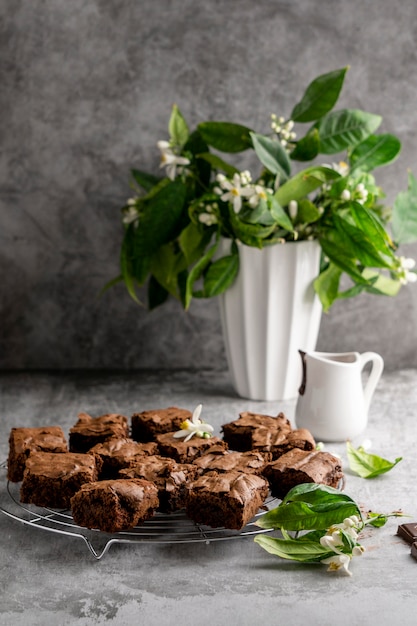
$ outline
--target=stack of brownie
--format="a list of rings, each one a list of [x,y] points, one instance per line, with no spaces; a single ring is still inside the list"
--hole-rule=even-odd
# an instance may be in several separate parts
[[[287,418],[281,413],[276,417],[246,412],[222,427],[223,437],[201,438],[195,435],[187,441],[173,436],[184,421],[193,417],[190,411],[175,407],[134,413],[130,419],[118,413],[94,417],[82,412],[70,430],[68,445],[63,430],[56,426],[37,428],[12,428],[9,441],[8,480],[21,483],[20,501],[54,509],[71,509],[74,521],[78,525],[111,533],[129,529],[153,516],[156,510],[167,514],[184,508],[189,518],[198,524],[240,530],[249,522],[263,505],[268,494],[283,497],[293,485],[308,482],[317,482],[336,487],[343,476],[340,460],[326,452],[319,452],[310,433],[303,429],[293,430]]]

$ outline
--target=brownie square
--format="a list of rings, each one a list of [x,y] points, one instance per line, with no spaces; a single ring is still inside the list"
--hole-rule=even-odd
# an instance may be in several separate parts
[[[160,511],[166,513],[173,512],[185,507],[186,488],[187,484],[197,476],[198,468],[191,464],[178,463],[172,459],[157,455],[145,457],[129,469],[122,470],[119,477],[126,478],[144,478],[154,483],[158,487],[159,507]]]
[[[242,529],[254,516],[262,505],[268,494],[268,483],[262,476],[234,471],[220,474],[213,472],[204,474],[189,486],[186,509],[187,515],[196,523],[214,527],[221,527],[238,530]]]
[[[133,414],[131,418],[132,432],[132,438],[137,441],[145,442],[154,441],[157,435],[175,431],[180,429],[181,423],[188,419],[192,419],[192,413],[185,409],[174,407],[169,407],[164,409],[150,410]]]
[[[123,438],[119,439],[110,439],[101,444],[98,444],[90,449],[89,453],[94,454],[97,459],[97,465],[99,472],[99,480],[115,479],[118,478],[119,471],[132,466],[139,460],[145,456],[150,455],[154,455],[158,450],[156,442],[140,443],[136,442],[128,438]]]
[[[69,451],[63,430],[57,426],[45,426],[47,427],[23,428],[12,428],[9,437],[8,474],[8,479],[12,482],[19,482],[23,479],[23,475],[26,461],[30,453],[36,451],[42,451],[54,453],[64,453]]]
[[[74,426],[70,429],[69,438],[69,447],[71,452],[79,452],[84,453],[90,450],[94,446],[111,438],[128,438],[128,421],[126,417],[118,414],[107,414],[95,418],[85,413],[78,414],[78,420]]]
[[[276,433],[276,435],[271,437],[266,447],[270,450],[273,459],[276,459],[294,448],[298,448],[302,450],[310,451],[316,449],[316,443],[313,437],[309,431],[305,429],[296,429],[286,433],[282,437],[281,433]]]
[[[156,440],[161,455],[173,458],[180,463],[190,463],[194,460],[213,447],[221,446],[226,450],[228,445],[218,437],[203,438],[195,436],[188,441],[173,437],[174,433],[166,433],[157,436]]]
[[[261,474],[267,462],[271,460],[269,453],[265,459],[265,455],[257,451],[238,452],[236,451],[230,452],[222,450],[223,451],[209,451],[193,461],[193,463],[201,472],[213,471],[222,473],[232,471],[232,470],[246,473]]]
[[[112,533],[130,529],[139,523],[151,517],[158,505],[157,487],[148,481],[140,479],[118,479],[95,482],[83,485],[79,491],[71,498],[71,508],[74,522],[80,526]]]
[[[89,454],[75,453],[70,452],[59,454],[44,452],[33,452],[27,460],[20,492],[21,501],[25,503],[31,503],[39,506],[63,509],[69,508],[71,498],[80,488],[85,483],[96,481],[98,477],[95,457]]]
[[[272,495],[283,498],[291,488],[299,484],[312,482],[327,485],[336,488],[343,477],[342,467],[340,459],[327,452],[314,450],[315,451],[306,451],[298,448],[294,448],[274,461],[266,465],[263,474],[269,481]]]
[[[222,426],[223,438],[231,449],[242,452],[254,449],[262,451],[270,451],[272,442],[276,444],[280,441],[285,439],[285,437],[292,429],[289,421],[282,412],[276,417],[248,412],[242,412],[237,420],[227,423]]]

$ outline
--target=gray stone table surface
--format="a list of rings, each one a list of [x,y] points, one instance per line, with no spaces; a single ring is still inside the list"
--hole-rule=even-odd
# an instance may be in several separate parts
[[[362,540],[367,552],[351,563],[352,577],[329,574],[323,565],[309,566],[283,561],[266,553],[249,537],[228,541],[173,545],[141,544],[112,546],[100,561],[93,558],[83,541],[33,528],[0,513],[0,624],[37,626],[77,624],[204,625],[300,624],[340,625],[414,625],[417,563],[410,555],[410,546],[396,535],[397,525],[405,520],[391,519],[382,529],[368,529]],[[81,410],[95,415],[116,411],[129,415],[140,410],[175,405],[192,409],[202,401],[204,417],[220,432],[221,424],[236,418],[241,410],[247,410],[275,414],[282,410],[293,420],[295,401],[269,403],[248,401],[234,396],[226,373],[177,371],[154,373],[135,372],[123,373],[0,373],[0,459],[7,459],[10,427],[60,424],[67,432]],[[391,472],[370,481],[355,477],[347,468],[345,444],[327,444],[328,449],[340,454],[345,464],[346,482],[345,491],[367,509],[386,512],[401,509],[410,516],[409,521],[417,519],[416,479],[417,405],[417,370],[403,370],[383,375],[372,402],[368,427],[353,445],[359,445],[365,437],[372,441],[372,451],[391,460],[400,455],[404,458]],[[5,501],[5,469],[1,473],[0,497]]]

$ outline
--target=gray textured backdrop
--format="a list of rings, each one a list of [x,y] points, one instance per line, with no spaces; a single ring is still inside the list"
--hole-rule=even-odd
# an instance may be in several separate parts
[[[416,142],[417,114],[416,46],[417,4],[414,0],[343,1],[334,0],[134,0],[2,0],[1,5],[1,154],[0,269],[1,273],[0,322],[0,368],[226,368],[216,301],[196,302],[186,315],[174,300],[151,314],[132,303],[121,284],[98,299],[98,292],[107,281],[118,274],[118,258],[122,232],[119,209],[129,195],[128,174],[132,166],[154,170],[158,167],[157,139],[166,138],[171,105],[176,101],[191,125],[208,118],[239,122],[267,132],[270,112],[288,113],[310,80],[320,73],[349,64],[351,68],[340,104],[367,109],[384,116],[383,131],[396,133],[404,143],[401,159],[380,173],[379,181],[389,190],[389,199],[406,186],[408,166],[417,174]],[[417,285],[409,285],[395,300],[368,296],[337,304],[323,320],[318,345],[323,350],[377,350],[384,356],[387,368],[417,366]],[[417,247],[409,246],[403,253],[417,257]]]

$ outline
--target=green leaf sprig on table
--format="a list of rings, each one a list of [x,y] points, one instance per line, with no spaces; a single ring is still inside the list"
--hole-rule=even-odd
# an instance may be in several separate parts
[[[409,173],[408,190],[399,192],[391,209],[383,204],[385,194],[371,172],[393,162],[399,156],[401,144],[398,138],[388,132],[378,133],[383,119],[377,114],[352,108],[335,109],[349,68],[345,67],[317,76],[308,86],[288,115],[271,114],[269,131],[264,132],[229,121],[202,121],[192,130],[177,105],[173,106],[168,125],[168,138],[157,143],[161,156],[160,173],[148,173],[137,168],[131,169],[133,194],[122,209],[124,232],[120,256],[121,276],[131,297],[139,303],[138,291],[147,285],[148,307],[155,308],[172,295],[188,310],[193,298],[210,298],[222,293],[232,285],[239,272],[239,247],[243,245],[258,247],[316,239],[322,248],[322,265],[313,285],[326,312],[337,299],[352,297],[364,291],[373,294],[395,296],[403,284],[417,280],[414,260],[397,255],[398,245],[417,241],[417,180]],[[258,172],[241,171],[236,165],[236,154],[253,151]],[[223,238],[231,240],[230,253],[220,256],[218,243]],[[233,163],[223,157],[233,154]],[[115,285],[119,280],[113,279],[107,286]],[[340,282],[344,275],[349,281]]]
[[[359,534],[367,524],[377,527],[383,526],[390,517],[403,516],[399,510],[388,514],[370,513],[364,518],[358,505],[350,496],[330,487],[313,483],[305,483],[297,486],[290,490],[278,507],[267,512],[257,520],[256,525],[263,529],[280,531],[280,538],[264,534],[257,535],[253,540],[269,553],[284,559],[307,563],[322,563],[328,565],[328,571],[351,574],[349,568],[352,558],[363,555],[365,548],[358,542]]]
[[[392,462],[377,455],[369,453],[361,446],[355,449],[349,441],[347,443],[347,454],[349,467],[353,472],[363,478],[374,478],[389,471],[399,463],[402,459],[402,457],[398,457]]]

